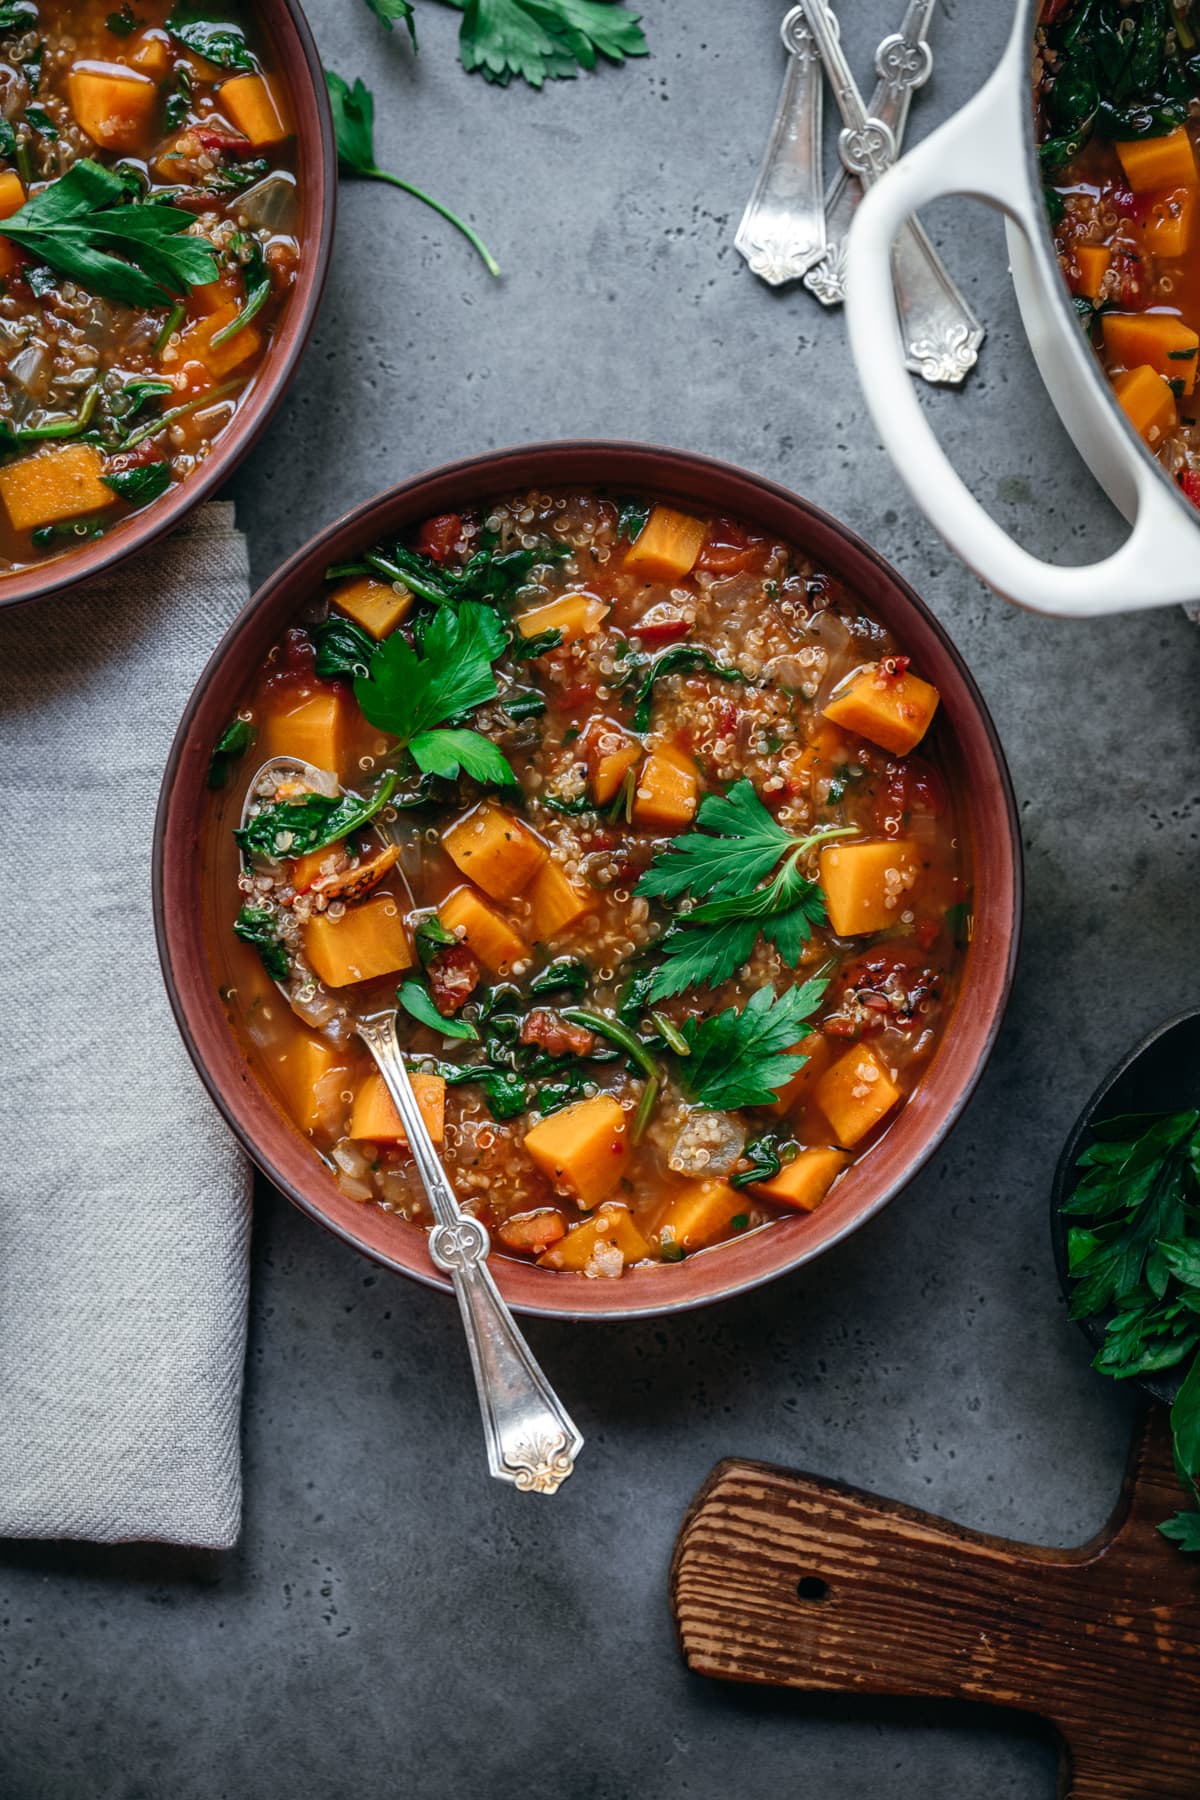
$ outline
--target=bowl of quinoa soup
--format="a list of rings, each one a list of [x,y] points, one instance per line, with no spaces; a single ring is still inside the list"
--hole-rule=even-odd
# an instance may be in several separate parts
[[[399,1119],[352,1025],[357,1010],[394,1005],[416,1094],[461,1202],[488,1227],[495,1278],[512,1306],[553,1316],[606,1318],[674,1311],[743,1291],[820,1255],[896,1196],[942,1140],[980,1079],[1013,978],[1021,900],[1019,840],[1006,764],[981,698],[950,638],[899,575],[841,523],[756,475],[683,452],[622,443],[564,442],[491,453],[422,475],[369,502],[322,533],[262,587],[223,639],[188,705],[164,777],[153,858],[156,923],[165,979],[186,1044],[217,1105],[259,1167],[308,1215],[385,1267],[445,1287],[427,1252],[428,1213]]]
[[[107,0],[17,0],[0,24],[0,607],[38,598],[111,566],[169,529],[222,482],[258,437],[293,376],[314,322],[332,248],[337,164],[329,102],[315,45],[297,0],[234,4],[213,15],[164,0],[114,8]]]

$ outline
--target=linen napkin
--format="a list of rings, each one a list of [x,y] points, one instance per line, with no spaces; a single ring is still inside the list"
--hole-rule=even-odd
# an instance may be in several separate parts
[[[247,553],[229,504],[211,504],[140,558],[62,596],[0,614],[0,845],[6,901],[0,958],[0,1535],[113,1542],[140,1538],[219,1549],[237,1541],[241,1504],[239,1422],[247,1312],[250,1178],[245,1162],[190,1066],[163,990],[151,916],[151,840],[162,770],[183,705],[211,650],[249,592]]]

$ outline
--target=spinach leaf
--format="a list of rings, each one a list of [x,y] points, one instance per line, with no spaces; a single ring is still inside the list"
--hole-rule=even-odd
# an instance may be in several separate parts
[[[651,508],[647,503],[634,499],[626,499],[619,502],[618,523],[618,533],[634,541],[647,524]]]
[[[317,676],[327,680],[366,677],[376,645],[371,637],[356,624],[344,617],[335,615],[314,630],[315,655],[314,668]]]
[[[102,476],[101,481],[126,503],[136,506],[145,505],[160,497],[171,484],[171,467],[166,461],[162,461],[138,466],[115,474]]]
[[[265,970],[272,980],[284,982],[288,979],[290,963],[288,953],[280,937],[277,922],[273,913],[261,908],[244,906],[239,913],[233,927],[235,936],[257,950]]]
[[[244,854],[272,861],[301,856],[336,842],[370,821],[389,801],[398,779],[393,771],[386,776],[369,801],[348,794],[338,798],[310,792],[298,800],[266,803],[245,827],[235,830],[234,836]]]
[[[591,972],[587,964],[578,958],[564,958],[551,963],[534,977],[529,984],[530,995],[538,997],[562,991],[569,991],[579,996],[585,993],[591,980]]]
[[[420,981],[409,979],[403,982],[397,992],[398,1005],[418,1023],[450,1039],[468,1041],[478,1041],[480,1035],[475,1026],[466,1020],[443,1016],[438,1010],[428,989]]]
[[[248,47],[244,29],[234,21],[217,17],[202,7],[179,0],[166,20],[167,32],[194,53],[221,68],[238,71],[254,71],[259,66]]]
[[[640,735],[648,731],[651,723],[654,684],[668,674],[684,672],[703,672],[724,680],[743,682],[749,680],[739,668],[722,664],[706,649],[698,645],[678,644],[663,651],[651,660],[641,659],[633,663],[622,679],[622,687],[638,683],[634,695],[635,707],[631,721],[631,729]]]
[[[232,764],[241,758],[254,740],[256,734],[253,725],[240,718],[235,718],[224,730],[214,746],[210,759],[207,781],[209,789],[218,790],[226,786]]]
[[[436,913],[425,916],[417,925],[414,934],[417,951],[422,967],[427,968],[441,949],[457,946],[460,940],[442,924]]]

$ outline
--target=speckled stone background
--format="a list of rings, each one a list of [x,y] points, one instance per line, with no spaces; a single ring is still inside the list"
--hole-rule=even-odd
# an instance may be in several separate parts
[[[380,32],[359,0],[310,0],[325,60],[378,90],[381,158],[472,216],[506,268],[494,285],[459,238],[401,194],[361,185],[344,188],[335,270],[312,351],[277,422],[233,487],[259,576],[345,507],[421,467],[484,447],[572,433],[657,439],[728,457],[810,494],[874,541],[922,591],[967,653],[1012,761],[1029,862],[1027,931],[1016,991],[992,1068],[949,1144],[890,1212],[813,1268],[722,1309],[626,1328],[532,1324],[529,1334],[590,1440],[578,1475],[551,1505],[504,1491],[483,1477],[474,1400],[452,1301],[375,1272],[265,1191],[258,1201],[246,1419],[246,1528],[241,1551],[218,1565],[138,1552],[0,1546],[0,1796],[14,1800],[302,1800],[354,1794],[502,1800],[772,1800],[789,1793],[829,1800],[1052,1800],[1056,1754],[1035,1729],[995,1713],[768,1696],[691,1679],[677,1659],[664,1594],[669,1548],[688,1501],[716,1459],[733,1452],[816,1469],[992,1531],[1053,1543],[1082,1540],[1100,1525],[1116,1493],[1131,1417],[1129,1401],[1090,1372],[1085,1344],[1065,1321],[1048,1251],[1047,1186],[1061,1138],[1103,1069],[1141,1032],[1195,998],[1200,636],[1176,611],[1072,626],[1026,617],[984,592],[923,525],[866,422],[838,316],[755,283],[731,246],[776,100],[782,0],[643,0],[652,59],[536,93],[493,90],[456,67],[454,14],[420,0],[421,59]],[[1044,554],[1090,558],[1117,540],[1117,527],[1041,394],[1007,286],[1001,230],[993,216],[965,205],[932,215],[935,235],[990,329],[970,391],[930,402],[960,465],[997,516]],[[934,26],[937,73],[913,113],[918,134],[969,96],[995,62],[1009,10],[988,0],[942,0]],[[899,22],[900,0],[844,0],[844,38],[865,81],[875,42]]]

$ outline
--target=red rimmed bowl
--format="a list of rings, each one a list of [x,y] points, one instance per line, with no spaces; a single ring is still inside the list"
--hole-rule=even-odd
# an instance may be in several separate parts
[[[256,23],[271,43],[295,123],[301,216],[298,234],[303,254],[294,287],[251,389],[200,469],[174,489],[103,536],[48,561],[0,577],[0,608],[27,603],[63,590],[115,566],[174,528],[185,515],[215,492],[256,443],[289,388],[314,326],[330,262],[336,217],[337,163],[333,123],[321,59],[299,0],[257,0]]]
[[[852,588],[897,637],[939,691],[953,773],[972,841],[975,928],[957,1002],[930,1067],[891,1129],[846,1175],[815,1214],[781,1221],[678,1263],[627,1272],[618,1282],[596,1282],[495,1256],[492,1264],[507,1301],[521,1311],[568,1318],[615,1318],[672,1312],[736,1294],[811,1260],[856,1229],[897,1195],[940,1144],[974,1090],[995,1040],[1014,973],[1021,908],[1020,840],[1010,781],[993,725],[971,676],[944,630],[902,578],[844,525],[786,490],[742,470],[688,453],[633,444],[575,441],[492,452],[416,477],[343,517],[299,552],[261,589],[230,628],[199,681],[177,733],[164,778],[155,835],[154,886],[156,928],[166,984],[188,1050],[220,1111],[259,1167],[303,1211],[374,1261],[434,1286],[449,1287],[429,1259],[424,1232],[394,1215],[343,1197],[331,1175],[250,1070],[224,1012],[207,942],[198,869],[210,750],[269,647],[321,583],[325,568],[428,517],[526,486],[579,485],[639,493],[686,508],[737,517],[793,543]]]

